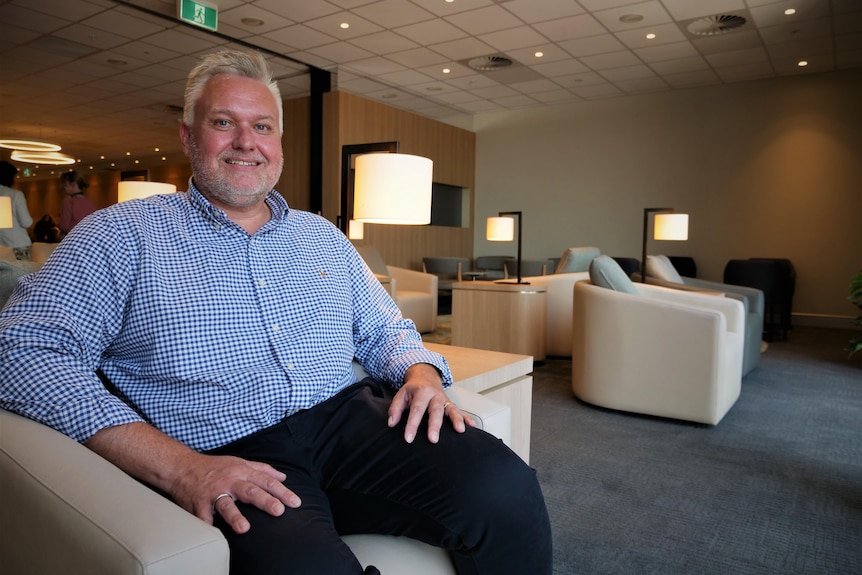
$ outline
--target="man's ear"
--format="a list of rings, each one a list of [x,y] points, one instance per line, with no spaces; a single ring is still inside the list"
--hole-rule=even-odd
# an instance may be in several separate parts
[[[191,136],[191,131],[189,127],[183,121],[179,128],[179,134],[183,150],[185,155],[188,156],[189,154],[189,140]]]

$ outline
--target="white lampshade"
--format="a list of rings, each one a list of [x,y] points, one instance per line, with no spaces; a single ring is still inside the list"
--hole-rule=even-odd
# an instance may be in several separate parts
[[[134,199],[142,199],[154,195],[172,193],[176,192],[176,186],[172,184],[158,182],[140,181],[120,181],[118,188],[118,202],[121,202]]]
[[[13,227],[12,197],[0,196],[0,228],[8,229]]]
[[[349,220],[348,225],[348,238],[352,240],[357,240],[364,239],[364,226],[363,222],[355,220]]]
[[[486,225],[486,239],[489,241],[512,241],[514,238],[514,218],[508,217],[488,217]]]
[[[353,219],[366,223],[414,225],[430,224],[432,189],[433,163],[429,158],[405,154],[373,153],[358,156],[355,161],[355,173]]]
[[[656,214],[654,220],[654,240],[670,240],[683,241],[688,239],[688,214],[670,213],[665,213],[661,214]]]

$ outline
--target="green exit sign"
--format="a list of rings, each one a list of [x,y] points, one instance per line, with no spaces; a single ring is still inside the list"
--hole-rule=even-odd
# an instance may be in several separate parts
[[[217,19],[217,8],[194,0],[178,0],[178,15],[180,19],[191,24],[205,28],[213,31],[217,31],[218,24]]]

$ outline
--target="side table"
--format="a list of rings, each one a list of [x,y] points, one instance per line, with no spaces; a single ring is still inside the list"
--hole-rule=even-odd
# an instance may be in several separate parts
[[[531,357],[527,356],[440,344],[424,343],[425,347],[444,356],[452,369],[454,387],[461,387],[488,397],[510,407],[512,419],[511,449],[529,464],[531,428],[532,384],[533,361]]]
[[[467,282],[457,282],[452,285],[452,345],[534,356],[534,361],[544,361],[546,354],[547,286],[476,280]]]

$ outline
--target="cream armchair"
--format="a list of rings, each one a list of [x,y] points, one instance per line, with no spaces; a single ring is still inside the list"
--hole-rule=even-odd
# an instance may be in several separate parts
[[[376,247],[369,245],[361,245],[355,247],[373,273],[379,276],[391,276],[393,298],[404,317],[412,320],[420,333],[435,331],[437,323],[438,301],[438,279],[436,275],[394,266],[387,266]]]
[[[37,575],[61,573],[71,575],[207,575],[228,574],[229,552],[227,543],[219,530],[203,522],[132,478],[82,445],[43,425],[0,409],[0,479],[4,500],[0,508],[0,561],[3,573]],[[384,573],[409,573],[417,575],[451,575],[456,572],[446,551],[408,538],[377,535],[351,535],[344,538],[364,566],[375,565]],[[508,443],[511,437],[511,408],[484,396],[453,386],[446,393],[462,410],[472,414],[478,425]]]
[[[597,286],[588,280],[574,284],[573,307],[572,385],[575,396],[586,402],[612,409],[716,425],[740,396],[745,319],[743,303],[718,295],[689,292],[642,284],[633,285],[631,293]]]

